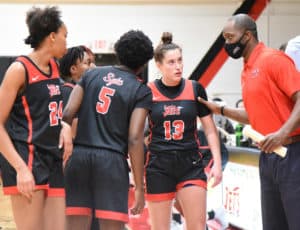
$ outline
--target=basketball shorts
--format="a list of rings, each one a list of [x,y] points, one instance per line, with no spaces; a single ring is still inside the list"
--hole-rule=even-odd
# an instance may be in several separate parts
[[[149,201],[157,201],[172,200],[175,196],[176,191],[182,188],[187,186],[194,185],[202,187],[206,189],[206,180],[207,180],[202,160],[202,156],[196,152],[186,152],[170,151],[166,153],[150,153],[148,159],[146,163],[146,199]]]
[[[128,222],[128,202],[129,180],[129,168],[125,156],[119,153],[104,149],[100,149],[83,146],[74,146],[74,151],[67,164],[65,170],[66,196],[66,215],[86,215],[91,216],[94,208],[96,218],[103,219],[107,219],[125,222]]]
[[[64,196],[64,181],[62,163],[62,159],[57,157],[56,155],[33,145],[28,145],[27,143],[14,141],[14,147],[21,157],[31,170],[33,174],[35,181],[36,186],[36,190],[42,189],[45,190],[48,196],[58,196],[56,197]],[[3,156],[4,155],[0,154],[0,164],[2,175],[3,186],[3,190],[4,194],[9,195],[15,195],[20,193],[17,188],[16,175],[16,171]]]

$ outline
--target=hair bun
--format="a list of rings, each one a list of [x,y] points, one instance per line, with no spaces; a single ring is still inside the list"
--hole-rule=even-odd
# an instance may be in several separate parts
[[[162,35],[161,40],[163,44],[171,44],[172,42],[172,34],[169,32],[164,32]]]

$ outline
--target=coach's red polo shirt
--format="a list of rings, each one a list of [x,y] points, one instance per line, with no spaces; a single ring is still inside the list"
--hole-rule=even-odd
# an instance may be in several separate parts
[[[244,67],[241,80],[244,105],[248,114],[250,123],[253,128],[264,135],[274,132],[281,128],[289,117],[293,108],[294,104],[291,98],[295,92],[300,91],[300,73],[296,69],[293,61],[281,51],[266,47],[263,43],[259,43],[252,52],[248,60],[244,63]],[[300,127],[291,134],[292,136],[300,134]]]

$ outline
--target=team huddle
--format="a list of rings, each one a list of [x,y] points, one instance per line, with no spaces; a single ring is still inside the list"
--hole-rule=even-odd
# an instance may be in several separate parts
[[[198,82],[182,78],[183,60],[181,47],[174,43],[171,33],[163,32],[160,44],[154,49],[151,39],[140,30],[131,30],[120,36],[114,47],[119,64],[112,66],[95,66],[92,53],[84,46],[66,48],[67,28],[61,18],[60,11],[55,7],[43,8],[32,8],[27,14],[26,22],[29,30],[29,35],[24,41],[34,49],[26,56],[20,56],[8,68],[0,88],[0,138],[2,142],[0,146],[1,157],[0,162],[4,193],[11,196],[13,213],[17,229],[27,230],[38,229],[66,229],[75,230],[90,229],[92,217],[97,218],[100,229],[121,230],[129,219],[128,209],[133,216],[142,213],[146,201],[148,206],[152,230],[169,229],[173,201],[176,201],[185,219],[185,227],[189,230],[206,229],[206,195],[207,181],[212,179],[212,186],[218,185],[222,179],[222,172],[219,135],[212,117],[212,113],[220,113],[220,107],[208,101],[205,89]],[[247,15],[239,15],[228,20],[233,23],[231,30],[224,31],[225,40],[234,31],[246,30],[238,42],[248,36],[248,40],[243,47],[256,37],[247,33],[254,30],[244,26],[255,22]],[[213,165],[206,171],[197,134],[197,121],[198,117],[200,121],[212,154]],[[153,57],[162,77],[147,84],[139,77],[147,64]],[[231,108],[222,108],[222,114],[246,123],[253,122],[259,130],[259,122],[252,117],[249,121],[245,111],[238,111],[236,116]],[[129,169],[132,173],[134,186],[134,203],[132,207],[128,207]],[[276,145],[262,142],[260,148],[266,152],[272,152]],[[284,130],[295,135],[298,131],[295,120]],[[299,88],[300,83],[287,90],[292,97]],[[145,146],[144,137],[145,128],[149,130],[149,141]],[[246,109],[250,103],[247,96],[243,95],[246,100]],[[226,47],[228,54],[232,51],[230,47]],[[293,110],[293,104],[286,110]],[[280,139],[277,145],[285,143]],[[274,132],[273,126],[267,131]]]

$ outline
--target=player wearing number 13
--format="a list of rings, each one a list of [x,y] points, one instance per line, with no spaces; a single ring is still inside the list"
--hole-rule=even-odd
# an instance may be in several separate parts
[[[170,221],[172,200],[176,197],[182,208],[185,217],[186,229],[193,230],[205,230],[206,202],[206,184],[207,176],[205,175],[204,168],[199,150],[199,143],[197,135],[197,117],[199,116],[213,155],[214,163],[212,169],[208,175],[208,179],[214,178],[213,186],[218,184],[221,180],[222,174],[221,166],[219,137],[210,112],[208,108],[197,102],[197,96],[201,95],[206,98],[206,93],[203,87],[196,82],[182,79],[182,74],[183,68],[181,48],[172,42],[172,35],[169,33],[164,33],[162,39],[162,43],[155,49],[154,56],[156,63],[162,74],[162,78],[149,84],[153,95],[153,101],[149,116],[150,140],[149,148],[150,154],[147,164],[146,171],[147,195],[148,207],[150,211],[151,226],[153,230],[164,229],[170,229]]]
[[[143,149],[143,138],[144,125],[148,110],[151,105],[151,90],[136,77],[142,72],[144,66],[153,56],[152,41],[142,32],[133,30],[122,35],[115,45],[115,50],[121,66],[107,66],[99,67],[86,71],[82,78],[73,90],[63,114],[63,120],[71,124],[73,118],[78,113],[78,130],[74,142],[74,152],[65,169],[68,230],[78,230],[89,229],[90,222],[93,208],[95,212],[95,216],[99,219],[100,229],[124,229],[124,223],[128,221],[128,193],[129,185],[128,168],[126,156],[129,152],[135,183],[135,204],[131,212],[138,215],[144,208],[143,173],[144,154]]]
[[[63,157],[62,152],[59,148],[59,138],[61,127],[63,125],[64,134],[72,135],[69,125],[61,124],[62,112],[62,99],[57,65],[54,58],[60,58],[66,53],[66,44],[67,28],[60,18],[60,13],[56,7],[46,7],[45,9],[33,8],[27,13],[27,23],[30,34],[24,43],[30,44],[33,50],[28,56],[21,56],[8,68],[0,88],[0,104],[1,108],[0,119],[0,135],[1,143],[0,150],[2,154],[1,165],[4,193],[11,195],[12,207],[17,229],[54,229],[63,230],[65,222],[64,207],[65,202],[64,195],[63,172],[62,174]],[[70,141],[68,146],[64,145],[65,154],[63,159],[67,159],[72,150],[72,145]],[[9,122],[5,127],[6,119],[9,118]]]

